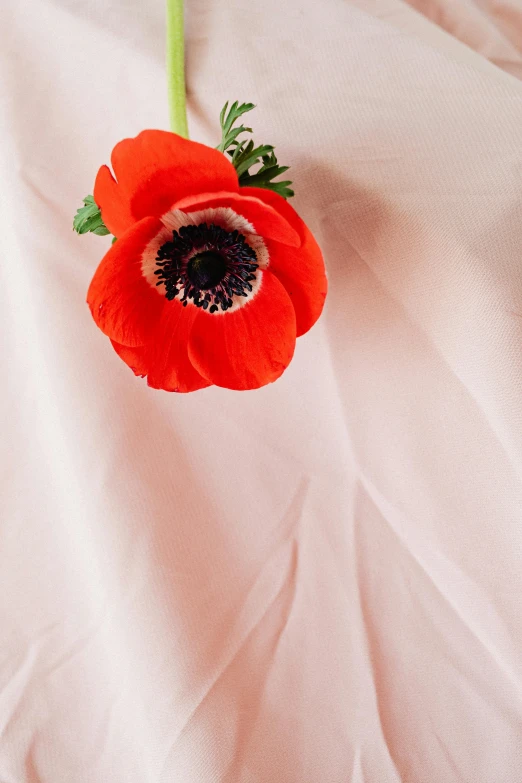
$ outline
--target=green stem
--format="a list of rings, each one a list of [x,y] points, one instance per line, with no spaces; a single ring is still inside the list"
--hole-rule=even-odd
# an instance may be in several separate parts
[[[166,55],[168,90],[171,127],[172,131],[188,139],[188,129],[186,109],[186,94],[184,64],[184,27],[183,0],[166,0],[166,18],[167,38]]]

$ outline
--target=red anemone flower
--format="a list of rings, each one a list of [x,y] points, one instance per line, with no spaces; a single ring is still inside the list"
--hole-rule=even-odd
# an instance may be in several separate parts
[[[296,336],[302,335],[315,323],[323,308],[327,285],[321,252],[309,229],[285,199],[270,190],[239,186],[236,170],[221,152],[169,132],[149,130],[115,145],[111,160],[116,180],[107,166],[100,167],[93,194],[106,226],[118,239],[103,258],[90,284],[87,300],[96,324],[111,340],[114,349],[137,375],[147,376],[149,386],[170,391],[190,392],[213,384],[233,389],[254,389],[278,379],[293,357]]]

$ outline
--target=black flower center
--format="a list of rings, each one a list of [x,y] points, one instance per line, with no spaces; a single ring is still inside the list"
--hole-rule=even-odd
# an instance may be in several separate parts
[[[225,311],[233,306],[238,297],[247,297],[252,290],[252,282],[256,280],[256,272],[258,265],[256,253],[237,230],[231,232],[213,224],[203,224],[184,226],[173,232],[173,241],[166,242],[159,248],[156,260],[158,268],[153,273],[158,276],[158,285],[164,285],[166,298],[171,300],[180,295],[180,300],[185,307],[190,299],[197,306],[214,313],[219,309]]]
[[[227,265],[226,261],[220,254],[213,250],[204,250],[191,258],[187,265],[187,276],[194,286],[202,290],[207,290],[215,287],[225,277],[227,270]]]

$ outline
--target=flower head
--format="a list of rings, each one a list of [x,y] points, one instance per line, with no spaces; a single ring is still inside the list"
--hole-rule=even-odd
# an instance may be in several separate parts
[[[255,187],[240,187],[235,167],[221,152],[169,132],[150,130],[116,144],[111,157],[114,176],[106,165],[99,170],[93,195],[106,227],[118,238],[99,264],[86,297],[96,324],[110,339],[115,350],[137,375],[146,376],[150,387],[187,393],[213,384],[233,389],[254,389],[276,380],[292,360],[296,338],[313,326],[323,308],[327,285],[322,254],[309,229],[280,194]]]

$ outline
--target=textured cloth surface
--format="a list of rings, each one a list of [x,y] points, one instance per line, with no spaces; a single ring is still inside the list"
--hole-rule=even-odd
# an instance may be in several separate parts
[[[256,140],[275,144],[281,162],[292,166],[297,207],[324,249],[331,290],[323,319],[297,345],[296,357],[280,382],[242,395],[213,387],[185,397],[152,391],[129,371],[94,325],[85,302],[86,288],[110,238],[73,235],[71,218],[117,140],[146,128],[167,128],[163,3],[158,0],[3,0],[0,11],[1,347],[3,357],[0,552],[0,782],[7,783],[519,783],[522,779],[522,409],[522,57],[521,0],[343,0],[187,1],[187,75],[191,137],[216,145],[219,109],[227,99],[254,101]]]

